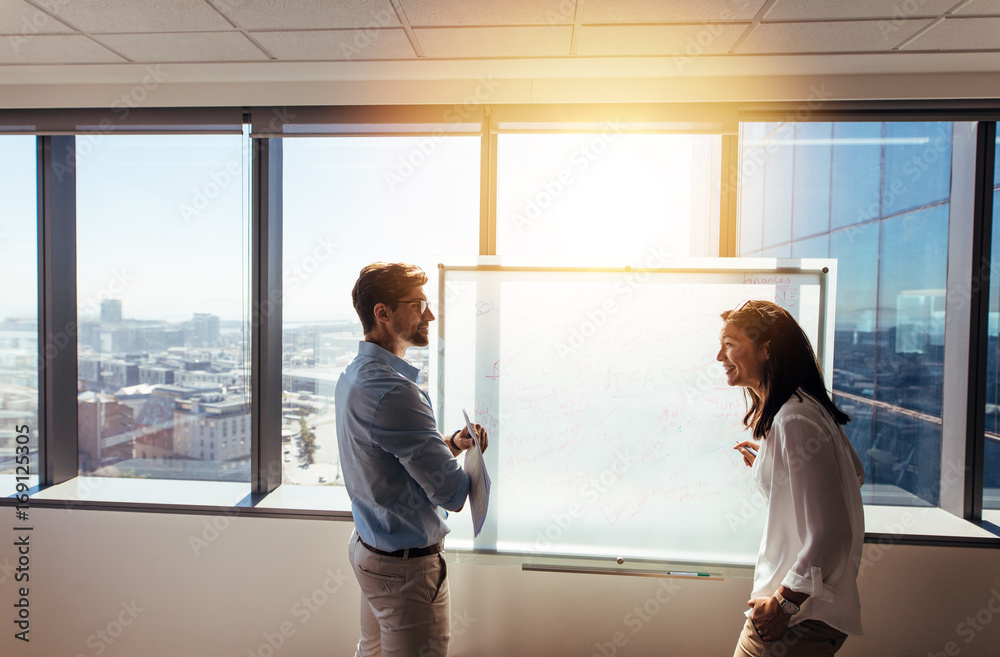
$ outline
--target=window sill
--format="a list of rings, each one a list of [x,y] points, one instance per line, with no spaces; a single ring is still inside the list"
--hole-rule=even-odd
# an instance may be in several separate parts
[[[249,483],[150,479],[135,479],[80,476],[40,491],[36,486],[29,491],[29,508],[61,508],[175,513],[244,515],[250,517],[296,517],[330,519],[351,519],[350,502],[343,486],[299,486],[283,485],[268,495],[251,495]],[[17,505],[15,496],[16,482],[13,475],[0,475],[0,505]]]
[[[865,505],[866,543],[889,543],[1000,548],[1000,534],[990,531],[990,522],[976,524],[955,516],[938,507],[894,506]],[[992,521],[994,529],[1000,517]],[[987,520],[987,511],[983,520]]]

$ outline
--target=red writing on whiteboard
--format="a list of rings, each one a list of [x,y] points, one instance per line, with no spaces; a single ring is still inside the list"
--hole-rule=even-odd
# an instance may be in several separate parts
[[[753,284],[776,285],[786,286],[791,284],[791,280],[789,277],[773,276],[760,276],[744,272],[743,279],[743,284]]]

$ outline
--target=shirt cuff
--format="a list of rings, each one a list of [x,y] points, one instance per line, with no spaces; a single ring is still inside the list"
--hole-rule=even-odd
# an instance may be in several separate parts
[[[788,573],[782,582],[783,586],[794,591],[808,594],[811,599],[823,600],[830,603],[834,602],[834,597],[833,587],[824,583],[822,573],[822,569],[818,567],[809,567],[809,575],[801,575],[793,570]]]
[[[439,505],[450,511],[456,512],[463,508],[465,501],[468,496],[470,488],[470,480],[468,474],[464,470],[460,470],[463,480],[455,494],[449,501]]]

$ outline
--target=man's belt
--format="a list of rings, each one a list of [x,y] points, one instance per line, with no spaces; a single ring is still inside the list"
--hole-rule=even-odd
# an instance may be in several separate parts
[[[372,552],[380,555],[405,559],[426,556],[439,553],[443,550],[443,541],[437,543],[426,547],[416,548],[407,548],[391,552],[380,550],[368,545],[358,537],[358,540],[361,545]]]

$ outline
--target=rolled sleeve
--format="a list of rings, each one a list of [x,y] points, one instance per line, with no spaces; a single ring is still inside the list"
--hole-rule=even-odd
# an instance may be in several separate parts
[[[438,431],[430,405],[416,386],[403,384],[385,394],[376,407],[370,434],[373,441],[378,447],[395,456],[406,471],[419,486],[430,502],[451,511],[458,511],[463,508],[470,486],[469,478],[443,441]]]
[[[784,420],[779,428],[782,434],[782,457],[787,467],[789,493],[796,527],[802,547],[781,584],[795,591],[807,593],[811,598],[834,602],[834,586],[842,574],[852,551],[852,523],[841,481],[835,449],[829,434],[808,417],[793,416]]]

